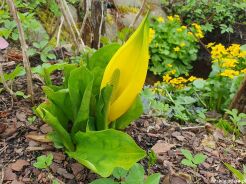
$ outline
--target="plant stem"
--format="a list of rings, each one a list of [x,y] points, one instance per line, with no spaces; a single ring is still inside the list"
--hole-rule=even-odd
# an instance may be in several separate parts
[[[26,72],[27,86],[27,91],[30,96],[32,103],[34,100],[34,95],[33,91],[32,76],[31,69],[29,59],[27,52],[27,48],[28,48],[25,40],[24,31],[19,18],[17,14],[17,11],[15,6],[13,0],[7,0],[8,6],[9,4],[10,11],[17,25],[17,27],[19,34],[19,39],[21,44],[23,59],[23,64]]]

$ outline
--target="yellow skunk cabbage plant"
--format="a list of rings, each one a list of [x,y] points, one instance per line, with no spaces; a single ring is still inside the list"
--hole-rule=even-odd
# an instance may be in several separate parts
[[[139,94],[143,86],[146,76],[149,57],[148,49],[149,39],[149,25],[147,15],[140,25],[126,43],[121,47],[117,44],[108,45],[95,52],[90,58],[86,66],[83,65],[79,66],[72,64],[65,65],[63,70],[64,76],[64,81],[62,85],[58,86],[51,85],[42,87],[47,97],[47,101],[39,105],[36,110],[37,115],[54,129],[50,136],[57,148],[64,148],[67,154],[85,166],[103,177],[108,177],[115,168],[122,168],[127,170],[133,166],[136,162],[145,157],[145,151],[141,149],[129,135],[121,131],[127,127],[132,121],[140,116],[143,110],[142,103]]]

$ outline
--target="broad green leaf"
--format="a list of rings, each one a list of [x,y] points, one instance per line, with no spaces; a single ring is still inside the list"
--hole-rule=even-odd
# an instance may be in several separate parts
[[[109,85],[105,87],[101,90],[101,93],[99,99],[97,103],[96,116],[96,126],[97,130],[103,130],[107,128],[108,126],[108,113],[109,109],[110,101],[112,95],[113,87],[110,85]]]
[[[187,159],[183,159],[181,162],[181,164],[186,165],[184,166],[194,167],[192,168],[198,167],[196,165],[192,163],[192,161]]]
[[[156,174],[153,174],[147,177],[146,182],[145,180],[145,184],[159,184],[160,183],[160,179],[161,175],[158,173],[154,173]]]
[[[145,156],[145,152],[140,148],[137,145],[131,137],[125,133],[115,130],[111,129],[107,129],[107,130],[91,132],[79,132],[75,135],[75,139],[77,147],[76,146],[76,151],[72,152],[67,152],[69,156],[73,158],[93,171],[103,177],[107,177],[111,175],[113,171],[116,167],[120,167],[127,170],[131,168],[134,164]]]
[[[125,181],[125,184],[143,184],[144,178],[144,170],[143,166],[137,163],[130,169]]]
[[[118,182],[114,182],[114,180],[109,178],[100,178],[102,179],[98,179],[90,183],[91,184],[118,184]]]
[[[229,164],[228,163],[224,163],[226,166],[233,174],[238,180],[242,182],[245,181],[246,178],[244,177],[243,173],[242,173],[238,170],[233,167]]]
[[[98,50],[93,54],[89,60],[88,67],[91,70],[96,67],[99,67],[105,69],[105,68],[112,57],[115,53],[120,47],[120,45],[115,43],[114,44],[110,44],[103,47]]]
[[[77,65],[75,64],[68,64],[64,66],[64,72],[63,70],[65,80],[64,81],[64,87],[66,87],[67,89],[68,85],[68,82],[70,75],[73,70],[77,68]]]
[[[138,95],[136,99],[135,100],[135,101],[128,111],[115,121],[115,125],[116,129],[124,129],[134,120],[140,117],[143,112],[143,108],[142,101],[140,95]]]
[[[181,153],[189,160],[193,160],[193,157],[190,151],[185,149],[181,149]]]
[[[70,76],[68,82],[69,94],[73,111],[73,115],[74,119],[76,119],[78,112],[80,108],[84,93],[88,84],[92,82],[90,81],[93,80],[93,76],[90,71],[83,66],[80,67],[71,71]]]
[[[72,108],[71,102],[69,97],[69,93],[68,89],[63,89],[56,91],[55,91],[51,88],[47,86],[44,86],[43,89],[44,93],[46,94],[48,98],[52,103],[56,105],[56,108],[59,108],[65,114],[68,119],[72,121],[73,119]],[[71,108],[68,108],[69,107]]]
[[[34,163],[33,166],[40,169],[45,169],[49,167],[52,163],[53,159],[53,156],[50,152],[47,156],[45,155],[44,155],[37,157],[37,162]]]
[[[57,136],[58,134],[62,142],[66,149],[73,151],[74,150],[74,146],[72,141],[70,135],[57,119],[55,116],[45,109],[39,106],[36,110],[37,114],[41,117],[41,119],[52,127],[55,132],[56,130]]]
[[[197,80],[193,81],[193,85],[198,89],[203,89],[206,83],[206,81],[202,79],[195,79]]]
[[[93,82],[93,77],[89,83],[88,83],[86,88],[84,92],[80,107],[76,118],[72,128],[72,135],[75,135],[79,130],[81,131],[85,131],[86,129],[87,123],[89,119],[90,113],[90,102],[92,90]]]
[[[198,164],[197,165],[202,163],[206,160],[207,156],[203,154],[196,154],[193,159],[194,160],[192,160],[194,164]]]
[[[125,178],[128,172],[128,171],[122,168],[115,168],[113,171],[112,175],[117,179]]]

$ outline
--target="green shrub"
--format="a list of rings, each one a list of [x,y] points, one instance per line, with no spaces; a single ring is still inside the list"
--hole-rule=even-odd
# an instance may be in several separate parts
[[[209,32],[213,31],[215,29],[219,29],[223,33],[229,33],[233,32],[233,25],[237,22],[243,23],[246,19],[246,15],[245,10],[246,6],[246,2],[242,0],[213,0],[193,0],[177,1],[170,3],[170,1],[164,0],[163,2],[165,7],[170,7],[170,12],[178,14],[184,19],[184,24],[190,24],[193,22],[198,22],[201,24],[204,31]]]
[[[202,33],[199,25],[195,24],[190,28],[182,25],[178,16],[168,16],[168,19],[164,21],[162,18],[158,18],[153,22],[152,27],[155,31],[155,35],[153,40],[150,45],[150,51],[151,57],[150,70],[155,74],[161,75],[168,71],[175,70],[175,75],[178,76],[182,74],[187,74],[192,68],[192,61],[196,61],[198,49],[197,38],[203,37],[203,33]]]

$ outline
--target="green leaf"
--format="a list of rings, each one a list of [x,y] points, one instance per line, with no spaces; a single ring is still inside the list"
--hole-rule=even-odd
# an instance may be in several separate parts
[[[183,159],[181,162],[181,164],[186,165],[184,166],[194,167],[192,168],[198,167],[196,165],[192,163],[192,161],[187,159]]]
[[[239,181],[244,182],[246,178],[244,177],[243,173],[242,173],[238,170],[233,167],[229,164],[228,163],[224,163],[225,165],[233,174]]]
[[[118,184],[118,182],[114,182],[114,180],[109,178],[100,178],[102,179],[98,179],[90,183],[91,184]]]
[[[124,129],[134,120],[140,117],[143,112],[143,108],[142,101],[140,95],[138,95],[135,100],[133,104],[128,110],[128,111],[115,121],[115,125],[116,129]]]
[[[108,85],[102,89],[101,92],[99,99],[97,103],[96,116],[96,126],[97,130],[103,130],[107,128],[108,126],[108,113],[109,109],[110,101],[112,95],[113,87],[110,85]]]
[[[101,48],[94,53],[89,60],[88,67],[91,70],[96,67],[99,67],[105,69],[105,68],[112,57],[115,53],[120,47],[120,45],[118,44],[110,44]]]
[[[122,168],[115,168],[113,171],[112,175],[117,179],[125,178],[128,172],[128,171]]]
[[[71,103],[69,96],[69,92],[68,89],[63,89],[56,91],[55,91],[51,88],[47,86],[44,86],[43,89],[44,93],[46,94],[48,98],[55,106],[54,108],[58,109],[64,113],[62,114],[65,114],[67,119],[72,121],[73,120],[73,115],[72,108],[67,108],[72,106]],[[66,125],[67,124],[62,124],[65,129]],[[62,122],[64,121],[62,119],[58,119]]]
[[[75,152],[67,152],[69,156],[73,158],[93,171],[103,177],[107,177],[111,175],[112,171],[117,167],[120,167],[127,170],[133,166],[136,162],[145,157],[145,152],[140,148],[137,145],[131,137],[125,133],[111,129],[107,129],[107,130],[91,132],[79,132],[75,135],[75,139],[77,147]]]
[[[145,180],[145,184],[159,184],[160,183],[160,179],[161,175],[158,173],[154,173],[156,174],[153,174],[147,177],[146,182]]]
[[[91,81],[92,79],[93,81],[93,76],[90,71],[83,66],[77,68],[72,71],[71,70],[70,76],[68,82],[69,94],[71,102],[73,113],[73,119],[75,120],[77,116],[80,109],[81,103],[82,100],[86,89],[89,83],[90,85]]]
[[[193,85],[198,89],[203,89],[206,83],[206,81],[202,79],[195,79],[197,80],[193,81]]]
[[[197,165],[202,163],[206,160],[207,156],[203,154],[199,154],[201,153],[197,154],[196,154],[193,159],[193,161],[192,159],[193,163]]]
[[[137,163],[129,170],[129,174],[127,175],[125,184],[143,184],[144,178],[144,170],[143,166]]]
[[[93,82],[93,77],[90,82],[88,84],[84,92],[80,107],[78,112],[77,117],[72,128],[72,135],[75,135],[79,130],[84,131],[86,130],[87,123],[89,119],[90,111],[90,102],[92,90]]]
[[[34,163],[33,166],[40,169],[46,169],[52,164],[53,158],[53,156],[50,152],[47,156],[45,155],[44,155],[37,157],[37,162]]]
[[[181,152],[187,159],[192,161],[193,159],[193,157],[190,151],[185,149],[181,149]]]
[[[74,146],[71,139],[70,134],[64,128],[55,116],[41,106],[39,106],[36,110],[37,114],[41,117],[43,121],[50,125],[57,134],[65,147],[66,148],[71,151],[75,150],[74,149]]]

